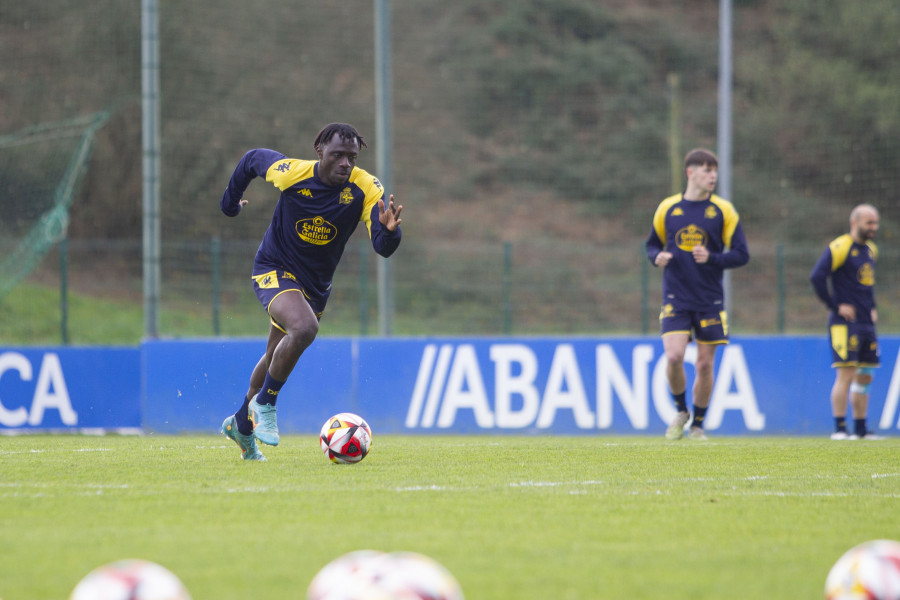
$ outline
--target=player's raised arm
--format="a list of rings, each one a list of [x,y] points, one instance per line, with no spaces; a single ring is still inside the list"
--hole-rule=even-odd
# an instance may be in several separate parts
[[[238,163],[230,179],[228,186],[223,195],[220,205],[222,212],[228,216],[233,217],[238,215],[242,207],[249,202],[243,199],[243,195],[252,180],[257,177],[264,177],[272,163],[285,158],[283,154],[269,149],[255,149],[247,152]]]

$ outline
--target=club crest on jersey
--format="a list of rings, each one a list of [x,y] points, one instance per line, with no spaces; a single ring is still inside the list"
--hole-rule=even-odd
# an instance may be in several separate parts
[[[704,215],[706,218],[711,219],[716,218],[717,214],[718,216],[718,211],[715,206],[711,205],[706,208]]]
[[[339,204],[351,204],[354,198],[351,190],[348,186],[341,191],[339,198]]]
[[[295,226],[297,234],[303,241],[317,245],[325,245],[334,240],[337,234],[337,228],[320,216],[304,219],[296,222]]]
[[[675,235],[675,242],[677,247],[683,251],[690,252],[697,246],[705,246],[707,242],[707,234],[703,229],[693,224],[691,224],[678,231]]]

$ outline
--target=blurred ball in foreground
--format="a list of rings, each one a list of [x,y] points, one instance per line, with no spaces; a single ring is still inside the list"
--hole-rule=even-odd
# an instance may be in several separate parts
[[[359,550],[339,557],[321,569],[308,587],[307,600],[465,600],[458,582],[445,567],[430,557],[414,552],[398,552],[386,553],[370,550]]]
[[[70,596],[70,600],[191,600],[190,596],[181,581],[170,571],[158,564],[144,560],[126,559],[104,565],[88,573],[76,586]]]
[[[900,542],[889,540],[873,540],[853,547],[840,557],[831,569],[827,577],[825,587],[825,600],[900,600]]]

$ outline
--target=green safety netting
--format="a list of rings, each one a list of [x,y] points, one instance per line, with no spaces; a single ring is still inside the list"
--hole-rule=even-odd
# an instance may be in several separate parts
[[[65,236],[72,200],[89,160],[95,134],[109,118],[109,111],[101,111],[93,114],[58,122],[40,124],[0,137],[0,250],[0,299],[4,296],[34,269],[50,249]]]

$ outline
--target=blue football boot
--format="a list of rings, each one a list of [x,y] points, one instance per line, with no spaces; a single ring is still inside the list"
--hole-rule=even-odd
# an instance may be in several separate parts
[[[235,417],[232,415],[225,419],[222,425],[221,430],[224,435],[236,443],[240,449],[244,460],[267,461],[266,457],[259,451],[254,434],[244,435],[239,432],[237,428]]]
[[[275,405],[262,405],[257,403],[255,395],[249,405],[249,417],[253,425],[253,435],[262,443],[273,446],[277,446],[280,440],[277,424]]]

